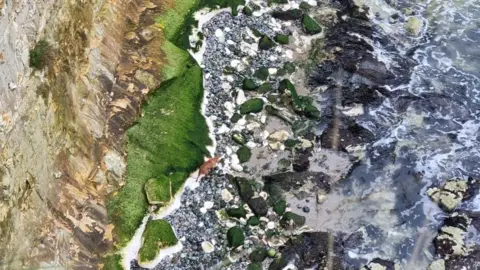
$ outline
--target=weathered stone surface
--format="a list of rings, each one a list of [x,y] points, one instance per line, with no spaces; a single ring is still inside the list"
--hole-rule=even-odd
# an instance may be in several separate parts
[[[267,203],[264,198],[260,197],[256,197],[251,199],[248,201],[249,208],[250,207],[255,215],[260,216],[266,216],[268,212],[268,207]]]

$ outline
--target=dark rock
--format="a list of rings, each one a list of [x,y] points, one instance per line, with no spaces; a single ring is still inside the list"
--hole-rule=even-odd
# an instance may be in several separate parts
[[[244,242],[245,238],[244,233],[241,228],[237,227],[231,227],[227,232],[227,236],[228,246],[232,248],[235,248],[244,244]]]
[[[301,4],[300,2],[299,8],[302,10],[307,12],[308,11],[312,8],[312,6],[306,2],[302,2]]]
[[[341,150],[346,152],[346,146],[354,146],[364,144],[372,141],[375,137],[370,131],[357,124],[356,122],[349,118],[340,117],[340,122],[338,132],[334,126],[333,119],[325,130],[320,137],[321,142],[321,146],[325,148],[334,148],[333,142],[336,140],[337,142],[337,149]],[[338,138],[333,137],[338,134]]]
[[[251,181],[241,177],[235,177],[234,180],[236,186],[238,190],[239,194],[243,201],[247,202],[248,201],[254,196],[254,192],[253,185]]]
[[[286,212],[280,221],[280,225],[285,228],[288,229],[298,227],[300,227],[304,225],[306,221],[306,218],[302,216],[296,214],[292,212]]]
[[[278,215],[280,216],[284,214],[286,210],[287,206],[287,205],[285,200],[281,200],[276,203],[275,203],[273,207],[273,211]]]
[[[243,146],[239,148],[236,153],[240,162],[240,163],[244,163],[249,161],[251,157],[251,151],[248,147],[244,146]]]
[[[277,117],[281,119],[287,123],[288,124],[292,124],[298,118],[293,114],[288,111],[288,110],[275,107],[271,105],[267,105],[265,108],[265,109],[269,115],[272,115]]]
[[[243,83],[242,84],[242,89],[245,90],[250,90],[248,91],[256,90],[258,87],[255,82],[251,79],[246,79],[248,78],[244,79]]]
[[[240,107],[240,113],[243,114],[256,113],[260,112],[263,108],[264,102],[262,99],[258,98],[253,98],[243,103]]]
[[[240,120],[242,116],[240,114],[236,113],[234,113],[231,118],[230,121],[233,123],[237,123],[238,121],[239,120]]]
[[[253,12],[253,11],[250,7],[246,6],[244,7],[242,12],[247,16],[252,16]]]
[[[471,221],[466,214],[460,214],[456,212],[446,219],[445,218],[444,226],[441,227],[437,236],[434,241],[435,248],[437,253],[440,257],[457,256],[461,256],[465,255],[468,249],[464,242],[464,235]]]
[[[306,206],[305,206],[302,208],[303,212],[307,213],[310,212],[310,208]]]
[[[292,148],[301,143],[301,141],[296,139],[287,139],[284,143],[285,147],[290,148]]]
[[[477,245],[476,247],[465,256],[453,256],[446,260],[445,263],[445,269],[450,270],[475,270],[480,269],[480,246]]]
[[[285,268],[287,266],[288,262],[282,254],[281,256],[274,259],[270,265],[268,269],[269,270],[281,270]]]
[[[280,10],[276,10],[272,12],[272,16],[277,19],[285,21],[301,19],[303,15],[303,11],[299,9],[292,9],[284,11]]]
[[[267,250],[264,248],[257,248],[249,255],[249,259],[253,262],[255,262],[259,263],[264,261],[264,260],[267,256]]]
[[[293,190],[297,190],[299,186],[302,186],[306,181],[310,181],[314,184],[316,189],[321,190],[330,191],[330,186],[329,182],[330,178],[329,176],[321,172],[313,172],[306,171],[302,172],[288,172],[278,173],[266,176],[263,176],[265,183],[264,187],[266,192],[272,196],[272,193],[268,191],[271,187],[271,186],[275,186],[280,189],[287,192]]]
[[[269,5],[274,4],[287,4],[288,2],[288,0],[268,0],[268,3]]]
[[[268,212],[268,206],[266,201],[261,197],[257,197],[250,199],[248,202],[249,207],[251,208],[253,213],[258,216],[266,216]]]
[[[306,33],[311,35],[320,33],[322,30],[322,28],[313,18],[306,14],[304,14],[302,18],[302,24],[304,29]]]
[[[226,212],[228,215],[228,216],[236,218],[245,218],[247,213],[245,209],[242,207],[237,207],[235,208],[231,208],[226,210]]]
[[[275,42],[269,37],[265,35],[264,35],[260,38],[259,42],[259,46],[258,44],[259,49],[264,50],[268,50],[273,48],[274,46],[275,48]]]
[[[309,148],[305,149],[295,148],[294,151],[293,167],[294,171],[299,172],[300,172],[308,170],[310,163],[309,159],[312,155],[313,148]]]

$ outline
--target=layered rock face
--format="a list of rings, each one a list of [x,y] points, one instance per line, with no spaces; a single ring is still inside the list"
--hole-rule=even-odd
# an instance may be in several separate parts
[[[97,268],[100,262],[99,255],[108,249],[112,241],[112,226],[108,226],[105,199],[122,185],[122,176],[125,169],[124,132],[138,117],[141,104],[147,94],[162,82],[161,71],[163,56],[159,49],[163,39],[160,28],[155,27],[154,16],[169,7],[169,1],[117,0],[69,0],[53,1],[31,0],[0,0],[0,139],[0,260],[8,270],[27,266],[67,266],[71,268]],[[29,67],[29,51],[42,38],[50,44],[45,68],[37,71]]]

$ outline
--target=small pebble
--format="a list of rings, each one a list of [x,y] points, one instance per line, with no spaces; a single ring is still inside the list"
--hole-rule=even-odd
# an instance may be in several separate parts
[[[303,206],[303,211],[306,213],[310,212],[310,208],[306,206],[304,208]]]

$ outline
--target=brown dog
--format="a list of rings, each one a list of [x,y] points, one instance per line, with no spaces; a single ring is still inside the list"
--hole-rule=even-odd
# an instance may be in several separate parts
[[[207,175],[210,171],[216,167],[218,163],[221,159],[221,157],[217,156],[218,157],[211,158],[207,160],[204,164],[200,166],[198,175],[197,180],[197,182],[201,175]]]

